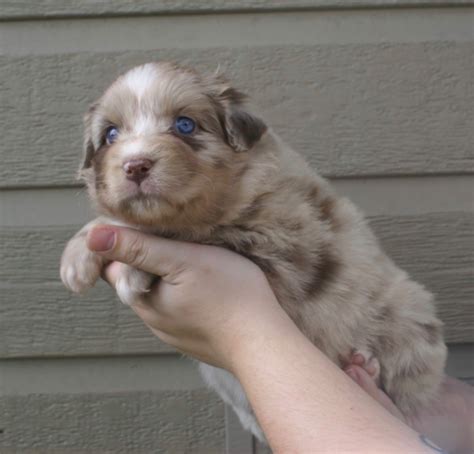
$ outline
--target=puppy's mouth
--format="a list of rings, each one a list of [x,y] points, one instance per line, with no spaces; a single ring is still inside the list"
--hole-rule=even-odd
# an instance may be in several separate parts
[[[160,191],[156,184],[148,179],[138,182],[132,181],[126,181],[124,185],[126,192],[133,196],[156,196],[160,195]]]
[[[168,199],[161,194],[143,192],[138,189],[135,193],[128,195],[120,200],[119,207],[119,211],[122,212],[131,214],[138,210],[141,212],[146,211],[152,214],[157,209],[162,209],[170,205]]]

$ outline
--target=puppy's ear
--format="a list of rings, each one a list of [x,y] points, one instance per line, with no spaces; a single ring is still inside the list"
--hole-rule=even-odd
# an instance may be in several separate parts
[[[92,117],[96,109],[98,104],[96,102],[90,106],[88,110],[84,116],[84,131],[83,154],[83,162],[80,171],[86,170],[91,167],[92,163],[92,159],[95,151],[92,138]]]
[[[220,74],[214,74],[212,84],[215,98],[221,109],[221,122],[223,126],[225,138],[228,144],[236,151],[248,151],[258,142],[267,129],[266,124],[259,118],[248,111],[245,105],[246,95],[232,87],[226,79]]]

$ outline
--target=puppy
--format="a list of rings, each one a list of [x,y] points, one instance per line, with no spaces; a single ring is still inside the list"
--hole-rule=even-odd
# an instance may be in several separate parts
[[[307,337],[340,367],[350,363],[354,354],[363,354],[367,368],[405,414],[412,413],[435,398],[443,373],[446,355],[441,323],[436,316],[432,295],[411,279],[385,255],[360,212],[350,201],[337,195],[326,181],[313,172],[302,158],[278,138],[261,119],[249,111],[245,104],[245,96],[234,88],[220,75],[200,75],[196,71],[169,63],[150,63],[130,70],[111,85],[85,116],[85,151],[81,174],[87,185],[90,196],[102,216],[88,224],[69,241],[62,256],[61,275],[64,284],[73,292],[82,292],[93,286],[105,264],[103,259],[86,248],[85,240],[88,230],[96,223],[116,223],[165,237],[226,247],[251,259],[264,271],[282,307]],[[228,372],[200,363],[203,377],[237,413],[243,425],[260,439],[264,438],[242,389],[236,379]],[[147,292],[154,279],[150,274],[125,266],[116,286],[118,295],[125,304],[133,304]]]

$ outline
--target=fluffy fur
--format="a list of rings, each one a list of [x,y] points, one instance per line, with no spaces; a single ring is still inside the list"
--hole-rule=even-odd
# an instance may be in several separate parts
[[[264,271],[281,305],[305,335],[337,364],[343,366],[356,350],[379,360],[379,378],[384,388],[404,413],[411,413],[434,398],[442,377],[446,354],[441,323],[436,316],[431,294],[412,280],[385,255],[360,212],[350,201],[337,195],[326,181],[313,172],[306,162],[246,107],[243,94],[236,90],[220,75],[203,76],[193,70],[168,63],[151,63],[133,69],[115,81],[85,116],[85,154],[81,174],[102,217],[83,228],[67,245],[61,262],[61,275],[65,286],[78,293],[94,285],[104,264],[102,259],[87,250],[84,235],[95,222],[114,222],[168,237],[227,247],[250,258]],[[245,427],[264,439],[245,396],[236,379],[227,372],[202,364],[201,369],[206,380],[236,411]],[[126,267],[116,290],[126,304],[133,304],[151,285],[154,276]],[[123,163],[131,159],[148,159],[154,163],[149,175],[140,185],[125,178]],[[173,127],[174,118],[183,115],[193,118],[199,126],[191,136],[181,136]],[[105,130],[112,125],[119,129],[119,139],[109,146],[105,140]]]

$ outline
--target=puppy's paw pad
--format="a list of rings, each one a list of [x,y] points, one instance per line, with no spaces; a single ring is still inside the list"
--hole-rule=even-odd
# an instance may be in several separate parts
[[[137,270],[125,265],[115,284],[117,293],[120,299],[124,304],[129,305],[139,302],[143,302],[145,296],[150,290],[152,284],[156,277],[141,270]]]
[[[371,376],[374,381],[378,382],[380,375],[380,364],[377,358],[370,353],[366,350],[355,350],[349,360],[349,365],[355,365],[361,367]]]

